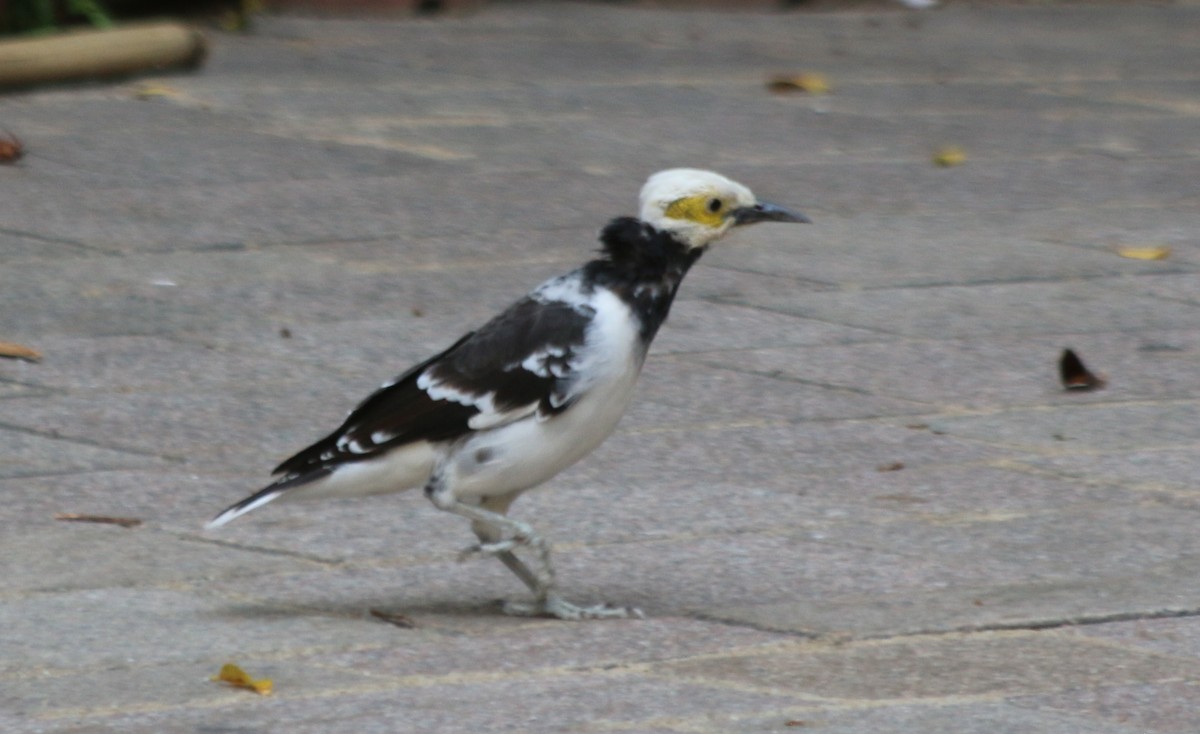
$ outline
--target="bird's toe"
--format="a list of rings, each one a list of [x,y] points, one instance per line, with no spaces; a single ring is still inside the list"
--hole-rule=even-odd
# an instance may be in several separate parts
[[[616,606],[604,603],[586,606],[577,605],[551,594],[545,600],[534,602],[521,602],[507,601],[503,603],[502,610],[506,615],[529,617],[548,617],[571,621],[598,619],[644,619],[645,615],[639,608]]]

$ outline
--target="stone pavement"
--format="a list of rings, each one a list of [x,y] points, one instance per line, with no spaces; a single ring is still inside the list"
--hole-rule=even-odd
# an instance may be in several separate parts
[[[698,732],[1194,734],[1200,726],[1200,4],[978,5],[911,13],[896,6],[844,13],[720,13],[561,3],[492,5],[473,15],[393,22],[264,18],[253,36],[214,35],[210,63],[197,74],[4,96],[0,124],[23,138],[29,157],[0,171],[0,338],[42,349],[43,363],[0,362],[0,732]],[[572,623],[499,617],[493,600],[523,591],[497,562],[455,563],[469,530],[413,493],[351,502],[270,507],[215,533],[200,530],[210,515],[264,483],[273,464],[333,427],[359,397],[541,281],[582,261],[607,218],[630,212],[646,174],[677,164],[716,168],[816,220],[804,229],[763,225],[720,244],[693,272],[647,366],[636,407],[604,448],[514,508],[554,540],[567,596],[642,606],[647,621]],[[1068,345],[1111,379],[1108,390],[1068,395],[1057,386],[1056,358]],[[824,73],[831,95],[771,95],[763,85],[770,73]],[[208,681],[227,660],[275,683],[267,698]],[[136,528],[55,520],[61,512],[137,518]],[[1117,246],[1170,246],[1170,257],[1150,262],[1117,256]],[[965,149],[966,164],[938,169],[932,153],[948,143]],[[371,609],[412,620],[406,629],[370,615]]]

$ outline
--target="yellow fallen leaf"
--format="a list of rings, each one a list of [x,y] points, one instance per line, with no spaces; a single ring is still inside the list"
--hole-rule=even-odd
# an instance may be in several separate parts
[[[933,157],[933,161],[937,166],[944,167],[951,167],[959,165],[966,161],[966,155],[964,150],[958,146],[950,145],[942,147],[936,151]]]
[[[793,75],[776,75],[767,82],[767,86],[770,91],[776,93],[805,92],[816,95],[828,93],[831,89],[827,80],[823,75],[816,73],[801,73]]]
[[[232,663],[227,663],[221,669],[218,675],[210,679],[217,682],[223,682],[236,687],[252,690],[261,695],[270,695],[274,686],[270,679],[253,679],[238,666]]]
[[[1117,253],[1122,257],[1141,260],[1160,260],[1165,259],[1171,254],[1171,249],[1166,246],[1151,246],[1129,247],[1117,247]]]
[[[0,341],[0,357],[4,357],[27,360],[28,361],[40,361],[42,354],[36,350],[19,344]]]
[[[175,98],[180,96],[180,92],[175,88],[167,84],[156,82],[145,82],[136,86],[133,93],[137,99],[168,98]]]

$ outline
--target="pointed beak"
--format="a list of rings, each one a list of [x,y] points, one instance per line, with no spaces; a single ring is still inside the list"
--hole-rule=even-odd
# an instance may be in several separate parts
[[[775,222],[811,223],[810,219],[800,213],[791,211],[782,207],[770,203],[760,202],[751,206],[741,207],[733,211],[732,215],[736,226],[770,221]]]

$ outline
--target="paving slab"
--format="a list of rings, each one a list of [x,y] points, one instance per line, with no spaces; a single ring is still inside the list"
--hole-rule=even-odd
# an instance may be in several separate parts
[[[937,701],[925,704],[864,706],[860,705],[799,707],[752,717],[724,717],[706,721],[690,721],[674,731],[699,732],[784,732],[811,729],[824,732],[875,732],[890,734],[918,731],[930,734],[1021,734],[1032,731],[1048,734],[1072,734],[1083,731],[1099,734],[1132,734],[1134,730],[1122,724],[1050,709],[1031,709],[1011,704],[986,701],[971,703]]]
[[[783,348],[752,349],[702,354],[692,358],[708,365],[885,399],[913,400],[935,409],[989,410],[997,406],[1054,406],[1068,410],[1104,403],[1185,399],[1193,395],[1200,375],[1188,356],[1197,334],[1189,330],[1109,332],[1102,334],[1061,332],[1049,335],[986,336],[951,339],[915,339],[902,342],[878,337],[849,344],[820,344]],[[1111,380],[1105,390],[1095,392],[1063,391],[1058,361],[1067,347],[1073,349],[1093,371]]]
[[[808,601],[741,605],[711,611],[711,619],[751,625],[762,630],[790,631],[814,635],[867,637],[878,635],[941,633],[956,631],[1028,628],[1035,629],[1082,625],[1104,629],[1112,621],[1134,616],[1146,619],[1193,615],[1198,603],[1196,594],[1186,589],[1188,578],[1195,573],[1195,558],[1166,567],[1127,576],[1109,575],[1102,578],[982,585],[960,584],[950,589],[912,588],[866,594],[831,595]],[[898,617],[908,622],[897,624]]]
[[[1178,301],[1170,302],[1142,292],[1134,283],[1131,288],[1124,279],[1066,280],[1049,283],[954,285],[907,289],[883,289],[791,295],[763,291],[737,301],[741,304],[916,338],[969,337],[988,332],[993,324],[1004,323],[1008,333],[1037,335],[1097,331],[1171,330],[1192,328],[1200,318],[1200,308]]]
[[[48,475],[73,474],[86,471],[101,471],[125,468],[138,468],[162,463],[157,456],[147,453],[94,443],[85,439],[76,440],[55,433],[54,429],[38,426],[32,429],[24,429],[14,426],[4,426],[0,431],[6,452],[0,463],[0,478],[17,477],[21,478]],[[29,397],[36,394],[29,390],[22,397]],[[19,397],[8,397],[15,401]]]
[[[265,700],[248,700],[245,694],[225,694],[224,706],[186,706],[167,711],[114,715],[110,712],[79,712],[107,727],[134,732],[153,732],[174,727],[195,731],[228,730],[269,733],[284,725],[290,731],[317,733],[340,727],[359,732],[392,732],[398,725],[418,731],[467,732],[486,730],[536,732],[576,731],[597,732],[640,726],[640,722],[662,709],[696,715],[703,711],[716,709],[745,715],[795,702],[786,696],[723,689],[677,681],[655,679],[620,671],[568,675],[524,676],[514,680],[454,678],[439,686],[434,678],[427,684],[373,692],[372,687],[336,689],[308,698],[275,696]],[[57,719],[67,725],[80,718],[78,714]],[[519,708],[509,708],[512,699],[524,702]]]
[[[260,559],[255,551],[220,545],[181,541],[177,535],[148,528],[128,528],[101,522],[52,521],[47,517],[44,522],[5,535],[0,545],[5,557],[39,568],[40,572],[34,579],[22,574],[11,574],[0,583],[0,595],[36,593],[162,585],[198,579],[280,572],[312,565],[300,558],[280,555]]]
[[[945,635],[929,641],[911,639],[849,643],[831,648],[798,646],[789,650],[665,664],[661,667],[693,680],[734,680],[754,688],[784,692],[799,692],[840,701],[945,698],[1010,694],[1047,690],[1068,691],[1100,685],[1120,685],[1123,681],[1170,682],[1196,675],[1198,663],[1155,654],[1129,655],[1129,651],[1029,632],[996,632],[974,636]]]

